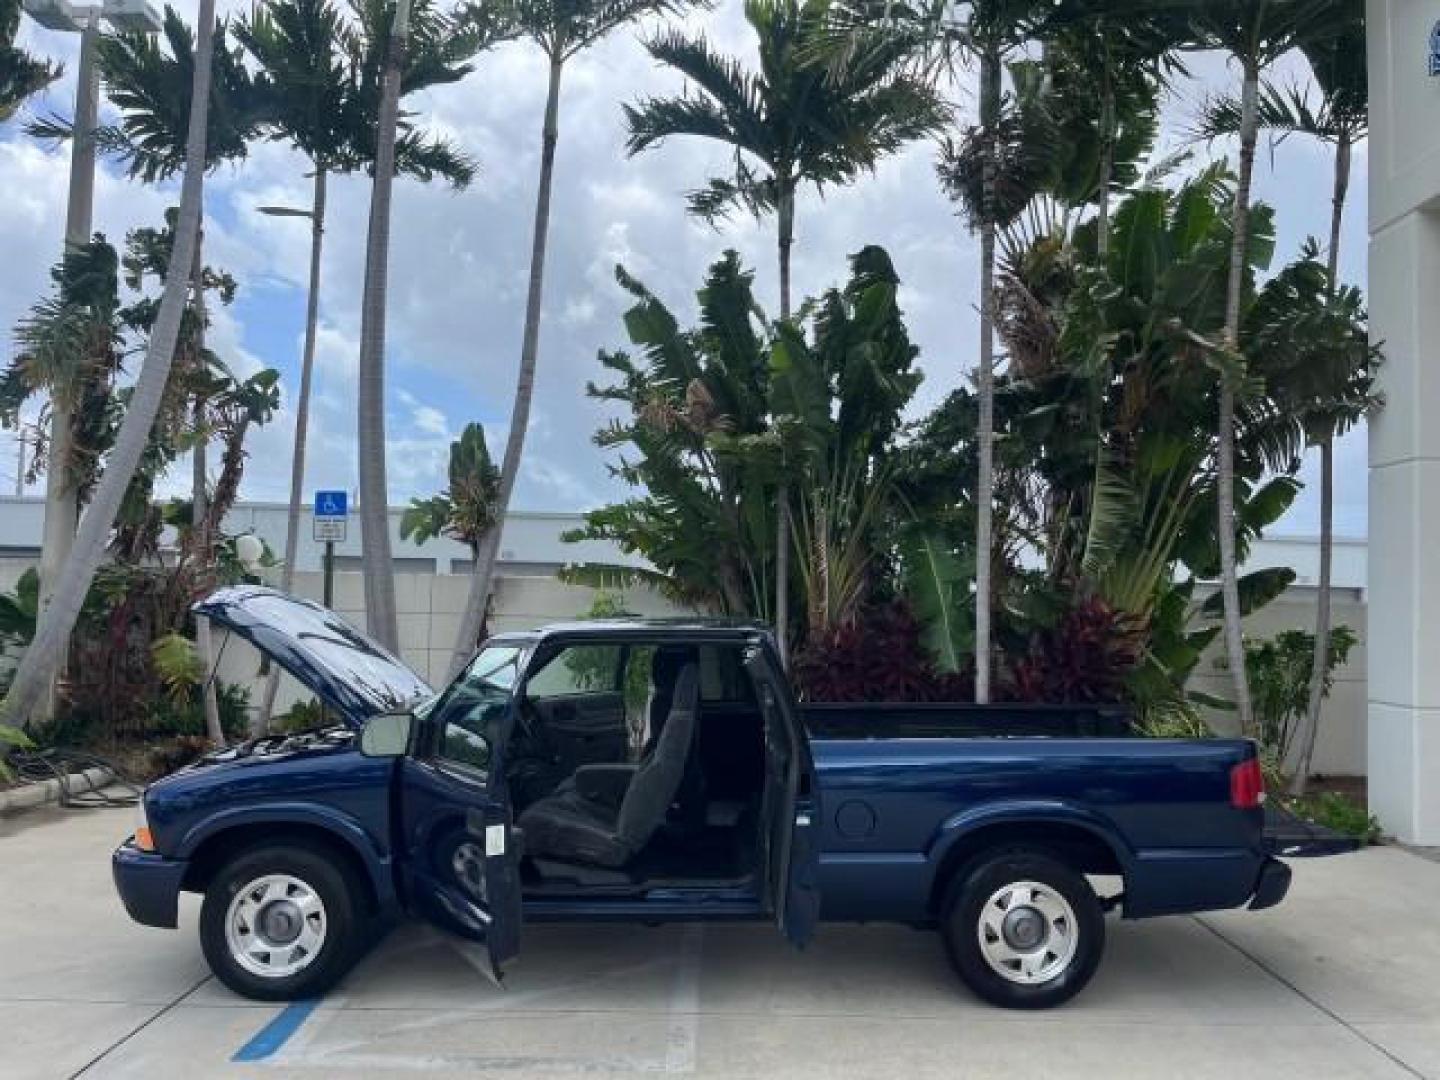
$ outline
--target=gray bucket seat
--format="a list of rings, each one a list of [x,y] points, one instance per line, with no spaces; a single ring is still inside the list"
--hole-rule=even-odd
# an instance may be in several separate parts
[[[534,802],[519,817],[527,854],[534,858],[620,869],[640,852],[663,823],[679,792],[694,742],[699,701],[698,667],[692,659],[679,666],[665,722],[638,766],[586,766],[551,795]],[[591,783],[605,778],[610,783]]]

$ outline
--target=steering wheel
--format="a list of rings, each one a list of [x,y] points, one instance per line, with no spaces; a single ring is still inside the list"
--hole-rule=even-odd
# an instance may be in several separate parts
[[[512,735],[507,775],[518,797],[517,805],[526,805],[533,800],[550,792],[561,777],[555,776],[559,759],[532,702],[521,696],[516,702],[515,718],[516,730]]]

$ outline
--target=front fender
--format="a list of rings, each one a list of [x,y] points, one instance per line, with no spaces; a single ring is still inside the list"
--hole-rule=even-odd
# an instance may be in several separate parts
[[[302,801],[285,801],[235,807],[211,814],[184,833],[176,847],[175,857],[188,860],[209,840],[230,829],[252,829],[256,826],[272,823],[277,826],[298,825],[319,829],[342,844],[358,858],[368,876],[383,909],[391,907],[396,900],[390,855],[378,849],[375,839],[357,819],[330,806]]]

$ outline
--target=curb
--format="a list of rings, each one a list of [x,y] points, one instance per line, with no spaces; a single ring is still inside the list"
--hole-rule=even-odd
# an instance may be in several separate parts
[[[57,777],[47,780],[25,784],[15,788],[0,791],[0,817],[46,804],[59,802],[62,783]],[[94,790],[104,786],[114,779],[114,775],[107,767],[94,767],[70,775],[68,782],[72,789]]]

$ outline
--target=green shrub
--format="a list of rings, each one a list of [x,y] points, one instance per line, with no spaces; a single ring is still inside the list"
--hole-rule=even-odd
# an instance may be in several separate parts
[[[1136,729],[1143,735],[1154,738],[1207,738],[1213,735],[1195,704],[1184,699],[1167,699],[1152,703],[1139,711],[1136,722]]]
[[[1291,812],[1307,821],[1358,839],[1367,844],[1377,843],[1383,834],[1378,820],[1359,802],[1339,792],[1324,792],[1313,795],[1286,800],[1284,805]]]

